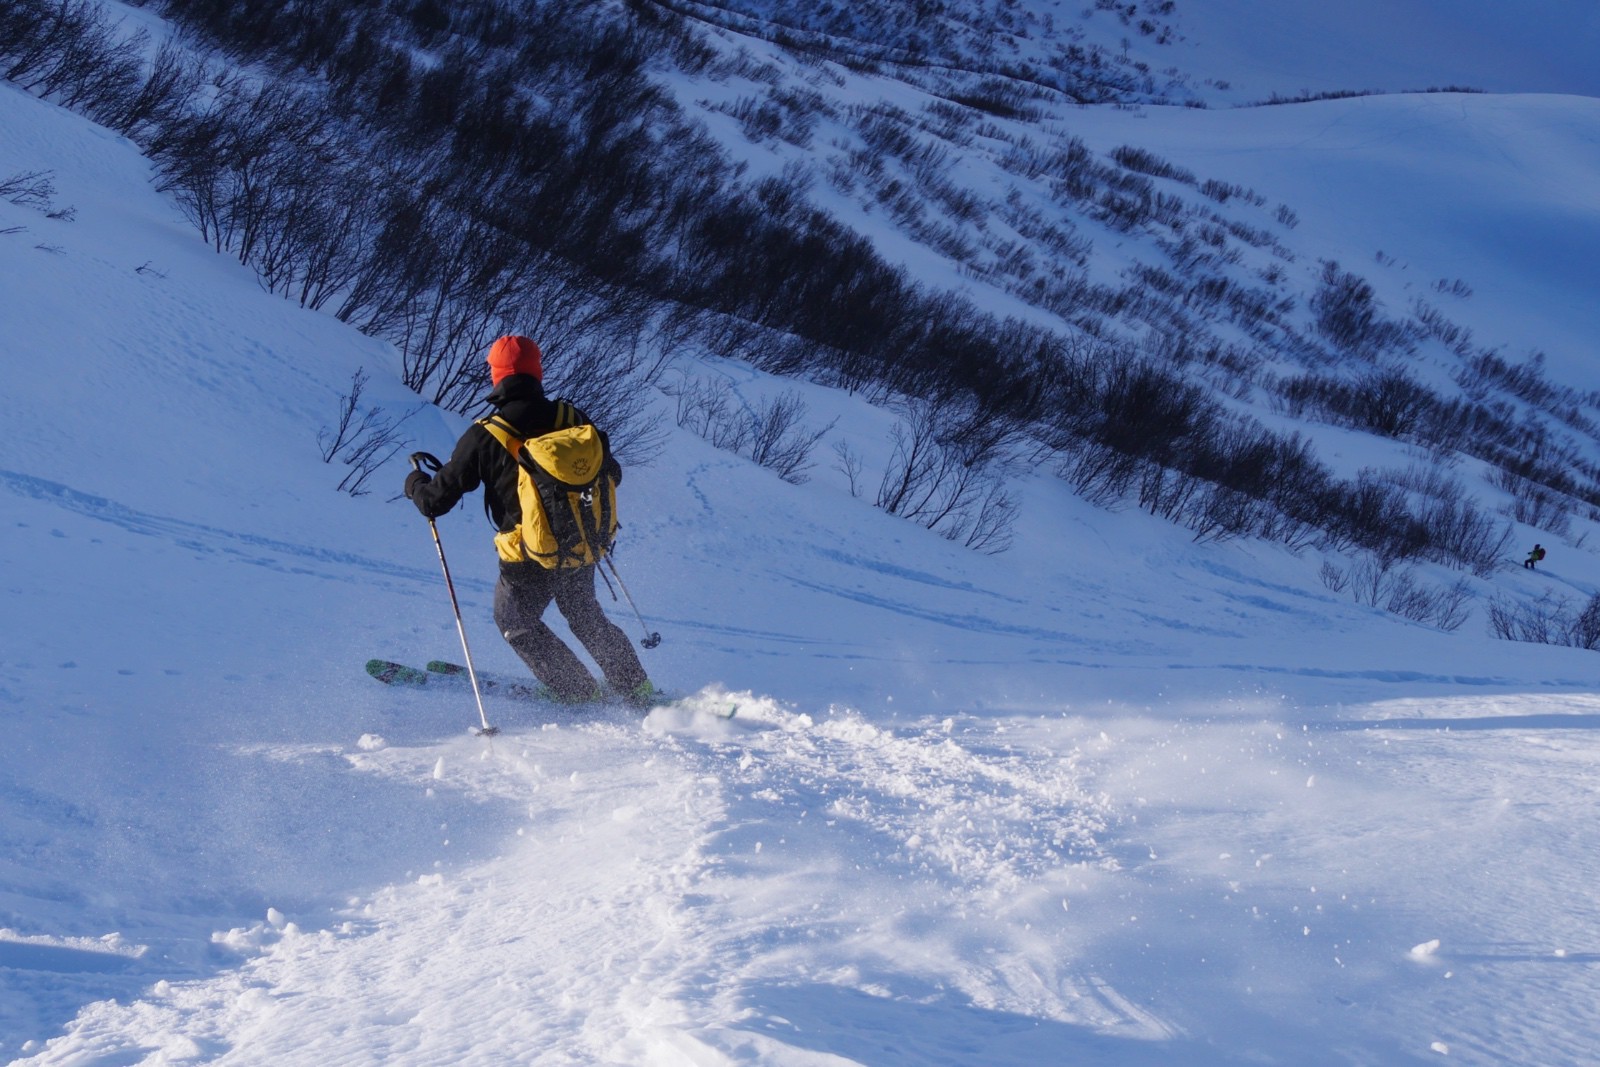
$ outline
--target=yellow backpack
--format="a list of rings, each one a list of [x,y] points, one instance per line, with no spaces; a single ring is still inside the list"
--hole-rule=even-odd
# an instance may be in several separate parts
[[[551,570],[596,564],[610,550],[617,528],[615,480],[605,473],[607,451],[599,429],[587,422],[523,440],[512,426],[497,415],[478,421],[513,457],[518,465],[518,497],[521,509],[520,520],[512,530],[496,533],[495,542],[501,560],[513,562],[534,561]]]

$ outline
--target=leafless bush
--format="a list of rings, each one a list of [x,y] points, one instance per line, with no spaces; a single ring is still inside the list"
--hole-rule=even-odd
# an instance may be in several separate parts
[[[1418,579],[1414,568],[1396,566],[1395,562],[1367,553],[1345,570],[1327,561],[1323,564],[1319,577],[1334,592],[1348,592],[1354,601],[1449,631],[1457,630],[1466,620],[1472,595],[1468,581],[1463,578],[1447,586],[1428,586]]]
[[[1460,499],[1464,491],[1459,481],[1440,463],[1421,465],[1413,463],[1405,468],[1384,471],[1383,475],[1390,484],[1431,499],[1448,500]]]
[[[748,441],[749,425],[733,411],[734,397],[731,384],[720,380],[693,380],[675,389],[677,423],[718,448],[739,453]]]
[[[1278,393],[1286,400],[1289,412],[1297,417],[1306,414],[1322,417],[1333,423],[1350,426],[1391,437],[1412,436],[1431,426],[1430,417],[1444,406],[1437,395],[1403,371],[1396,369],[1375,369],[1354,380],[1330,375],[1309,374],[1281,381]]]
[[[1109,156],[1122,166],[1130,170],[1195,186],[1199,181],[1193,172],[1178,166],[1147,150],[1124,144],[1112,150]]]
[[[802,484],[809,479],[805,472],[813,465],[809,458],[814,446],[834,427],[836,420],[813,432],[802,425],[807,406],[798,394],[791,391],[771,400],[751,415],[752,424],[750,458],[760,465],[776,472],[783,480],[792,484]]]
[[[52,171],[30,171],[19,173],[0,179],[0,198],[17,205],[36,209],[42,212],[50,210],[55,192]]]
[[[1535,600],[1520,602],[1498,597],[1488,608],[1490,628],[1494,636],[1507,640],[1558,645],[1593,650],[1600,648],[1600,594],[1595,594],[1579,608],[1574,608],[1570,600],[1547,592]]]
[[[980,413],[959,403],[912,400],[907,406],[907,418],[896,424],[891,434],[894,446],[874,503],[887,513],[901,516],[976,550],[996,554],[1009,548],[1018,506],[1005,490],[1005,473],[1014,449],[1014,431],[998,420],[986,426]]]
[[[186,56],[179,45],[167,40],[159,47],[142,76],[133,80],[122,93],[107,97],[90,117],[118,132],[137,140],[174,122],[191,108],[203,82],[204,64]]]
[[[1002,553],[1011,547],[1019,505],[1009,492],[1003,479],[989,473],[980,480],[979,493],[974,494],[971,506],[954,514],[940,532],[946,539],[960,543],[965,547],[992,555]]]
[[[1428,501],[1419,508],[1418,519],[1429,534],[1427,555],[1447,565],[1464,567],[1479,577],[1485,577],[1494,572],[1501,564],[1503,554],[1512,537],[1510,528],[1498,522],[1463,497]]]
[[[60,92],[69,92],[98,80],[98,52],[110,45],[112,38],[100,7],[89,0],[35,0],[0,6],[0,78],[14,82],[27,91],[43,95]]]
[[[1489,479],[1491,484],[1509,493],[1513,498],[1510,506],[1502,510],[1517,521],[1542,529],[1557,536],[1567,536],[1571,530],[1571,513],[1575,502],[1565,494],[1545,487],[1511,471],[1497,469]]]
[[[1406,337],[1402,327],[1383,318],[1372,286],[1359,276],[1341,270],[1336,262],[1325,261],[1323,265],[1322,286],[1309,302],[1319,333],[1342,349],[1369,359],[1401,344]]]
[[[1140,459],[1085,437],[1066,440],[1058,450],[1056,474],[1069,484],[1075,493],[1098,507],[1111,507],[1123,500],[1134,484],[1140,470]]]
[[[810,479],[806,472],[813,465],[809,457],[817,442],[833,428],[833,422],[815,432],[802,425],[807,406],[797,393],[788,391],[756,408],[746,407],[726,380],[694,381],[677,389],[677,423],[719,448],[746,456],[791,484],[803,484]]]
[[[863,467],[863,462],[859,454],[852,449],[846,441],[841,440],[834,443],[833,450],[836,457],[834,467],[846,476],[851,497],[861,497],[861,487],[860,480]]]
[[[1349,572],[1326,560],[1322,564],[1319,571],[1319,578],[1327,588],[1336,593],[1345,591],[1349,584]]]
[[[368,378],[363,368],[358,368],[353,374],[348,393],[341,395],[337,423],[318,432],[317,438],[323,461],[330,464],[336,457],[350,469],[336,488],[357,497],[366,493],[365,484],[372,474],[409,443],[399,435],[399,428],[417,409],[395,420],[377,405],[362,409],[361,397]]]

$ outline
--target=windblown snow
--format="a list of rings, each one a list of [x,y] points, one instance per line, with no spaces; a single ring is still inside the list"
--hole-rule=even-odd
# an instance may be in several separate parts
[[[673,428],[663,455],[626,478],[618,565],[645,618],[607,602],[618,624],[664,634],[644,661],[658,684],[689,697],[645,717],[487,702],[500,735],[477,738],[470,692],[386,689],[361,672],[371,655],[417,664],[461,653],[428,527],[398,494],[403,455],[363,497],[342,494],[316,443],[358,368],[370,374],[370,400],[400,415],[414,408],[391,348],[277,298],[193,236],[128,142],[0,84],[0,173],[48,172],[63,216],[0,200],[4,445],[1,461],[0,1056],[19,1064],[837,1065],[1593,1063],[1599,1042],[1599,698],[1592,652],[1491,640],[1480,618],[1449,635],[1359,606],[1318,582],[1318,556],[1254,542],[1201,543],[1136,511],[1097,511],[1044,472],[1025,481],[1016,547],[999,557],[973,553],[858,501],[824,460],[801,487]],[[1305,227],[1368,257],[1380,247],[1424,280],[1472,273],[1479,333],[1548,347],[1563,381],[1592,388],[1600,107],[1587,96],[1378,97],[1251,111],[1094,114],[1084,136],[1149,143],[1231,180],[1293,183]],[[490,623],[493,552],[470,506],[439,522],[480,668],[521,672]],[[791,388],[869,460],[887,452],[889,415],[856,399],[707,357],[694,365],[750,399]],[[1490,580],[1506,590],[1588,596],[1600,587],[1600,561],[1581,521],[1567,540],[1517,527],[1552,548],[1540,572],[1509,565]],[[430,408],[406,422],[415,447],[445,454],[464,423]],[[1331,433],[1323,447],[1354,465],[1358,446]]]

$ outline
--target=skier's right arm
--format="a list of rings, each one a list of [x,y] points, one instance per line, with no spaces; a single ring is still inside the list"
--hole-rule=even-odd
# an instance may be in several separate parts
[[[441,516],[454,508],[464,495],[478,488],[481,483],[478,461],[479,443],[474,439],[485,435],[481,428],[474,426],[465,433],[458,442],[450,458],[433,478],[412,482],[417,472],[408,477],[408,495],[423,515],[431,519]]]

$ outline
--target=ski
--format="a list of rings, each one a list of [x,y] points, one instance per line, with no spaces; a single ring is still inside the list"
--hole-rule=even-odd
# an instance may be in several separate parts
[[[542,687],[512,681],[478,672],[479,683],[485,685],[485,692],[497,692],[496,686],[528,691],[530,698],[552,703],[562,703]],[[592,703],[629,706],[645,713],[656,708],[678,706],[684,698],[680,695],[657,691],[647,705],[642,706],[617,697],[600,698]],[[463,665],[441,660],[432,660],[427,663],[427,672],[446,678],[467,678],[467,668]],[[725,709],[705,709],[720,718],[731,719],[737,714],[738,704],[731,704]]]
[[[429,671],[382,659],[374,658],[366,663],[367,673],[384,684],[415,688],[427,688],[431,680],[435,688],[470,684],[465,668],[454,671]],[[548,702],[544,694],[533,685],[499,678],[487,678],[480,674],[478,680],[484,694],[529,701]]]
[[[389,660],[374,658],[366,662],[366,672],[378,681],[388,685],[411,688],[456,688],[470,684],[470,674],[465,666],[442,660],[430,660],[424,670]],[[477,679],[484,695],[563,707],[582,707],[586,705],[560,701],[540,684],[477,672]],[[660,708],[683,708],[725,719],[733,719],[740,707],[735,703],[715,708],[688,707],[682,694],[656,692],[648,704],[643,706],[615,697],[596,699],[591,705],[627,707],[645,713]]]
[[[485,694],[511,697],[516,699],[552,703],[558,703],[547,690],[533,682],[518,680],[478,671],[475,678]],[[427,663],[426,670],[430,675],[470,685],[471,675],[466,667],[440,660],[432,660]]]

